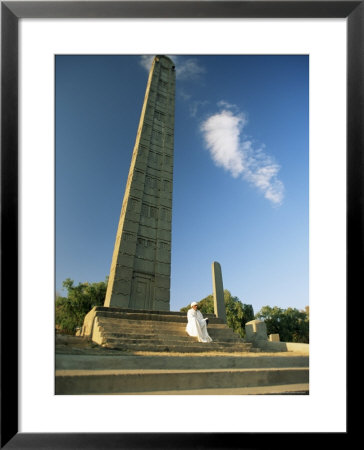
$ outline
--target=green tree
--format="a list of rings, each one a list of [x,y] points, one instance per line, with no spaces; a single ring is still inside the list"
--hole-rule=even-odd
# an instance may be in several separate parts
[[[224,289],[224,298],[227,321],[227,325],[240,335],[241,337],[245,337],[245,323],[254,319],[254,313],[252,305],[246,305],[241,302],[238,297],[232,296],[230,291]],[[204,314],[214,314],[214,304],[213,295],[209,295],[198,302],[200,311]],[[181,308],[180,311],[187,312],[191,305]]]
[[[300,311],[294,308],[282,309],[276,306],[273,307],[265,306],[255,315],[255,318],[262,320],[266,323],[268,334],[280,334],[280,340],[284,342],[294,342],[309,343],[309,310],[307,306],[305,311]]]
[[[103,306],[105,298],[108,278],[103,282],[91,283],[86,282],[80,283],[76,286],[74,285],[74,281],[68,278],[63,282],[63,286],[67,291],[67,297],[62,297],[58,294],[56,295],[55,310],[55,321],[57,330],[62,333],[74,334],[76,328],[82,326],[86,314],[95,306]]]

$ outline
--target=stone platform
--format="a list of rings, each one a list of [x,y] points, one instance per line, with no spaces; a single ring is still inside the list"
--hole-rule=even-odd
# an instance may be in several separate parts
[[[212,390],[231,388],[272,386],[302,383],[308,383],[308,368],[260,369],[191,369],[179,370],[167,369],[109,370],[75,370],[71,371],[57,370],[56,381],[56,394],[132,394],[136,393],[161,394],[165,391],[171,391],[186,390],[190,391],[207,389]]]
[[[214,342],[208,343],[199,343],[195,337],[188,336],[185,330],[187,321],[186,313],[138,310],[131,310],[118,308],[94,307],[86,317],[81,335],[89,338],[100,346],[122,351],[151,351],[156,352],[201,353],[218,351],[228,353],[255,351],[259,350],[252,348],[252,343],[247,343],[221,320],[213,315],[206,315],[209,319],[208,332]]]
[[[208,331],[214,341],[210,343],[200,343],[185,333],[186,314],[178,312],[136,311],[112,308],[96,307],[88,314],[80,337],[70,337],[57,336],[56,345],[56,394],[102,394],[207,395],[243,395],[308,394],[309,364],[309,356],[292,352],[274,353],[263,353],[245,342],[219,319],[211,315],[209,319]]]
[[[243,353],[239,354],[221,353],[217,355],[212,353],[174,354],[152,353],[134,354],[103,348],[76,349],[72,344],[58,349],[56,356],[56,394],[128,394],[163,395],[170,394],[203,395],[284,394],[308,394],[308,356],[275,354]]]

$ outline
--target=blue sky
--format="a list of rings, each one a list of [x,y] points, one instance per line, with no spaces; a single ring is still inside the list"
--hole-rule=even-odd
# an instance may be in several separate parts
[[[256,314],[264,305],[303,309],[309,302],[308,270],[309,118],[309,61],[307,55],[168,55],[175,61],[177,78],[176,87],[171,286],[171,310],[177,311],[192,301],[197,301],[212,293],[211,263],[216,260],[221,264],[224,287],[244,303],[252,305]],[[56,63],[56,290],[62,294],[62,281],[69,277],[77,283],[102,281],[109,273],[113,247],[152,56],[130,55],[57,55]]]

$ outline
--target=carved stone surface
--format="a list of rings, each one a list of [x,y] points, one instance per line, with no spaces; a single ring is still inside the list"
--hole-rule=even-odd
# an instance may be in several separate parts
[[[140,120],[125,192],[116,238],[112,260],[107,291],[104,306],[165,311],[170,310],[171,239],[173,164],[174,130],[175,76],[174,62],[166,56],[156,56],[153,61],[149,76]]]
[[[217,262],[212,262],[212,272],[213,288],[214,308],[214,312],[216,316],[226,322],[226,314],[224,298],[224,294],[222,276],[221,265]]]
[[[246,323],[245,327],[246,335],[246,341],[249,342],[253,342],[258,340],[262,340],[267,341],[268,339],[267,332],[266,323],[257,319]]]
[[[271,334],[268,336],[268,340],[271,342],[280,342],[280,335],[278,334]]]

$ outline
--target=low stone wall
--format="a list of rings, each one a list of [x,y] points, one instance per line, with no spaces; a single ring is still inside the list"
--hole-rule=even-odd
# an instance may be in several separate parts
[[[256,340],[253,342],[253,346],[262,350],[266,352],[296,352],[304,354],[309,356],[309,344],[301,343],[281,342],[277,342],[265,340]]]
[[[297,352],[305,355],[309,355],[309,344],[301,343],[284,342],[280,342],[279,338],[279,334],[270,334],[268,338],[267,334],[267,330],[266,325],[263,321],[259,320],[252,320],[254,321],[247,322],[245,326],[246,334],[246,341],[252,343],[254,347],[259,349],[265,352]]]
[[[303,343],[286,343],[287,349],[287,351],[291,351],[298,352],[309,355],[309,344]]]
[[[95,319],[96,315],[96,308],[98,307],[93,307],[87,314],[84,319],[84,323],[80,331],[79,335],[85,337],[92,337],[94,324]]]

